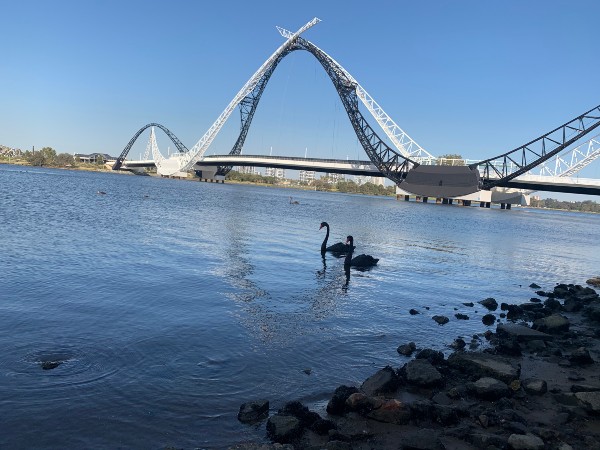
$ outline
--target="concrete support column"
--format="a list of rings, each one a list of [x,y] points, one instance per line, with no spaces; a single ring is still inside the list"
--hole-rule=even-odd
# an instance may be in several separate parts
[[[448,199],[448,204],[451,205],[453,204],[453,199],[449,198],[451,199]]]
[[[485,207],[487,208],[491,208],[491,202],[486,202]]]
[[[463,202],[463,206],[471,206],[471,200],[464,200]]]
[[[409,195],[405,195],[404,198],[405,201],[409,201],[410,200],[410,196]]]
[[[481,201],[483,202],[480,202],[480,207],[485,207],[485,202]]]
[[[509,203],[506,205],[506,209],[510,210],[511,208],[511,204]]]
[[[448,204],[448,200],[447,198],[443,198],[442,200],[442,204]]]
[[[506,204],[505,203],[501,203],[501,205],[500,203],[501,209],[505,209],[506,208]]]
[[[424,203],[428,203],[428,197],[423,197],[422,202]]]

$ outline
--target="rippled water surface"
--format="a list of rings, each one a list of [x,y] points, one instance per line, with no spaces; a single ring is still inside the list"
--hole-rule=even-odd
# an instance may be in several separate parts
[[[0,448],[223,448],[238,442],[264,440],[264,425],[244,426],[235,419],[241,402],[267,397],[275,411],[287,400],[300,400],[319,411],[339,384],[358,383],[384,365],[400,366],[404,361],[395,348],[406,341],[443,350],[457,336],[483,331],[481,307],[469,308],[461,304],[492,296],[507,303],[531,298],[530,282],[549,289],[557,282],[582,283],[600,269],[600,216],[524,209],[504,210],[408,203],[395,199],[221,184],[203,183],[110,174],[0,166],[0,418]],[[331,244],[353,234],[357,251],[380,258],[379,266],[368,272],[353,271],[346,287],[342,261],[329,255],[322,261],[319,251],[324,232],[317,229],[323,219],[331,224]],[[442,328],[430,318],[439,313],[452,319]],[[470,315],[471,321],[454,320],[456,311]],[[59,364],[51,370],[42,369],[43,362]],[[417,308],[422,314],[410,316],[409,308]],[[301,204],[289,204],[289,194]]]

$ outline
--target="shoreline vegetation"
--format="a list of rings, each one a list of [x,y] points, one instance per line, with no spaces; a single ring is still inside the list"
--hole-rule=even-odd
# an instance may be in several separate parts
[[[522,304],[500,303],[492,298],[457,305],[455,319],[439,316],[430,317],[441,326],[451,326],[454,320],[469,320],[469,315],[475,316],[479,307],[487,313],[481,318],[485,330],[470,337],[459,336],[447,346],[447,357],[443,352],[421,347],[418,342],[400,343],[397,351],[406,363],[392,362],[369,377],[359,386],[338,386],[323,411],[312,411],[298,401],[289,401],[275,412],[266,399],[252,400],[239,406],[238,421],[263,431],[272,444],[244,443],[231,446],[229,450],[256,450],[333,449],[337,450],[402,449],[440,450],[445,449],[508,449],[549,450],[600,449],[600,378],[597,365],[600,357],[600,295],[590,286],[600,287],[600,276],[587,281],[588,286],[559,283],[546,292],[533,282]],[[427,307],[419,311],[412,309],[409,314],[430,314]]]
[[[283,179],[255,174],[247,174],[231,170],[225,180],[230,183],[308,190],[382,196],[395,196],[395,188],[391,186],[381,186],[369,182],[362,184],[349,180],[338,180],[324,176],[311,182],[303,182],[292,179]],[[0,145],[0,164],[6,164],[27,166],[46,167],[58,169],[109,172],[113,172],[100,157],[95,163],[88,163],[77,160],[73,155],[65,153],[57,154],[55,150],[49,147],[45,147],[37,151],[27,151],[23,152]],[[529,207],[534,208],[575,212],[600,213],[600,203],[591,200],[579,201],[565,201],[549,198],[544,199],[532,198]],[[148,170],[147,175],[155,175],[155,171]],[[193,176],[187,180],[200,180]]]

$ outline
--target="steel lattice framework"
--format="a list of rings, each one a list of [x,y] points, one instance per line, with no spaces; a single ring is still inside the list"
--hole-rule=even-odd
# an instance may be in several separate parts
[[[113,170],[117,170],[121,168],[126,157],[135,142],[142,133],[148,128],[153,127],[157,127],[164,131],[174,144],[180,153],[185,153],[189,151],[185,145],[168,129],[164,126],[160,124],[156,123],[151,123],[146,125],[139,129],[136,133],[131,139],[115,162],[112,168]],[[156,146],[156,149],[159,155],[158,149]],[[153,148],[153,156],[157,157],[155,156]],[[155,146],[157,144],[154,142]]]
[[[573,175],[588,165],[600,156],[600,135],[596,135],[585,143],[581,144],[565,153],[557,155],[547,162],[542,163],[539,167],[539,174],[542,175],[566,177]]]
[[[501,155],[469,165],[472,169],[479,168],[482,175],[481,189],[489,190],[494,187],[502,187],[507,182],[527,172],[558,154],[563,150],[595,129],[600,125],[600,105],[599,105],[536,139],[522,146]]]

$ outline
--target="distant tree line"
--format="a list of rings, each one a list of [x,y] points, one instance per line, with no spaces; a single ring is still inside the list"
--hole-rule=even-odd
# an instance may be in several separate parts
[[[17,157],[13,156],[13,161],[17,162],[21,161],[33,166],[48,167],[76,167],[80,165],[91,166],[101,166],[105,163],[100,156],[93,165],[88,163],[83,164],[79,159],[68,153],[57,153],[52,147],[45,147],[39,150],[35,150],[20,151]],[[0,158],[4,159],[8,159],[8,152],[5,154],[0,155]]]
[[[600,213],[600,203],[591,200],[570,202],[571,201],[563,201],[549,198],[547,199],[531,199],[530,204],[531,207],[542,208],[555,209],[573,211],[589,212]]]
[[[376,185],[370,182],[360,185],[352,181],[341,181],[333,182],[327,178],[323,178],[315,180],[310,183],[297,181],[298,180],[281,179],[269,176],[264,176],[257,174],[252,174],[242,173],[232,170],[227,176],[228,180],[234,181],[273,185],[282,184],[295,184],[299,186],[310,186],[319,191],[325,191],[349,193],[355,193],[369,195],[395,195],[395,188],[392,186],[386,186]]]

